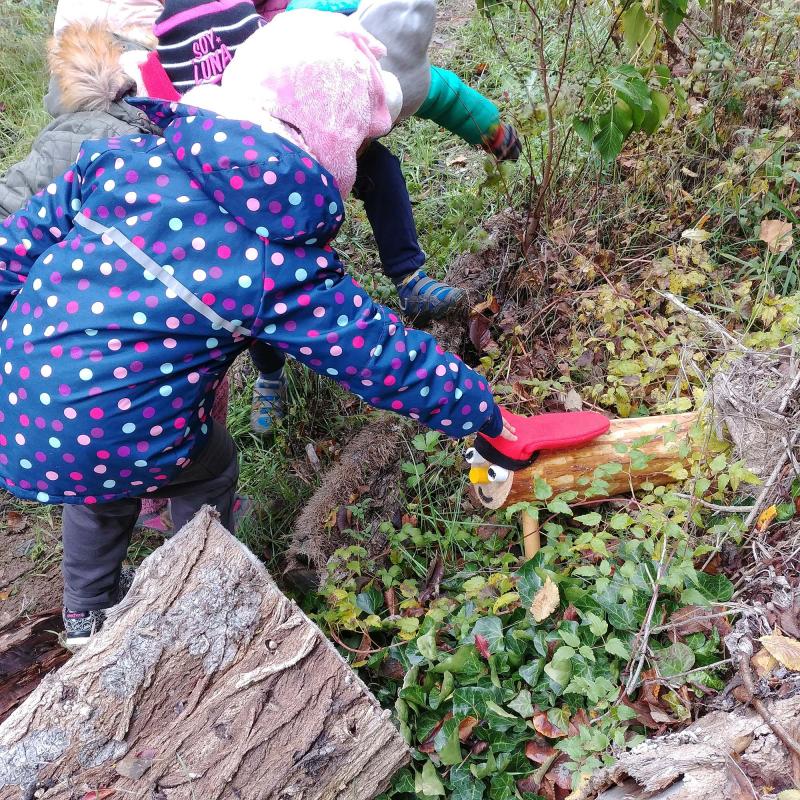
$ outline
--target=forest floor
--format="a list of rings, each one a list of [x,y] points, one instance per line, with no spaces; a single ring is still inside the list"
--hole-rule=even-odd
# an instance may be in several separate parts
[[[800,222],[800,93],[797,0],[727,4],[718,25],[710,3],[694,8],[672,38],[643,24],[653,4],[544,3],[535,15],[528,5],[497,5],[484,17],[466,0],[443,2],[432,57],[496,100],[526,136],[526,158],[499,166],[423,120],[412,120],[386,140],[403,164],[429,269],[472,290],[470,317],[435,330],[488,377],[503,403],[519,412],[596,409],[616,418],[700,410],[697,453],[674,472],[675,483],[602,504],[538,489],[528,509],[539,514],[546,545],[532,562],[523,563],[515,516],[488,512],[470,499],[460,447],[409,425],[391,427],[329,381],[291,367],[288,417],[266,443],[248,432],[251,369],[245,360],[235,368],[229,425],[241,451],[242,490],[255,504],[238,535],[280,578],[299,537],[312,537],[325,562],[308,566],[296,598],[340,647],[396,719],[415,752],[412,766],[398,774],[388,798],[445,797],[455,800],[563,799],[590,775],[645,738],[681,729],[713,708],[731,709],[738,675],[730,635],[749,638],[757,657],[752,666],[762,698],[791,695],[800,663],[800,527],[794,517],[800,479],[796,448],[800,250],[790,237]],[[20,156],[46,119],[40,101],[45,83],[43,51],[53,7],[45,0],[0,0],[0,166]],[[60,604],[58,510],[0,497],[0,623]],[[631,62],[669,102],[654,133],[619,134],[619,153],[608,155],[603,130],[609,108],[586,97],[616,91],[615,110],[634,84],[618,66]],[[380,271],[363,208],[352,201],[338,247],[347,266],[374,296],[391,306],[395,290]],[[363,478],[331,507],[345,456]],[[756,771],[746,777],[759,797],[792,788]],[[155,534],[135,537],[129,556],[136,564],[163,540]],[[533,227],[530,222],[547,168],[552,178]],[[548,107],[542,74],[559,97]],[[547,165],[547,142],[560,157]],[[577,133],[590,126],[589,148]]]

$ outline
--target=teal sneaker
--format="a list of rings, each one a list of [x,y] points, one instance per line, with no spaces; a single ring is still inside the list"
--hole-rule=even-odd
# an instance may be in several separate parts
[[[428,321],[442,318],[461,309],[464,305],[466,298],[466,293],[463,289],[449,286],[427,275],[423,270],[419,269],[406,278],[403,282],[397,285],[400,309],[409,320],[422,324]]]
[[[285,405],[286,383],[285,372],[281,369],[276,378],[259,375],[254,384],[251,410],[250,425],[252,431],[259,435],[266,435],[271,431],[274,422],[285,417],[286,411]]]

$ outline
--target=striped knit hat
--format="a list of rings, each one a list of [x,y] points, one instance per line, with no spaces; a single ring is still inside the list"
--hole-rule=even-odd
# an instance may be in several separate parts
[[[162,66],[177,91],[182,94],[198,84],[219,83],[224,69],[232,59],[237,47],[264,24],[251,0],[214,0],[199,4],[192,0],[166,0],[163,11],[154,25],[154,32],[158,39],[157,53]]]

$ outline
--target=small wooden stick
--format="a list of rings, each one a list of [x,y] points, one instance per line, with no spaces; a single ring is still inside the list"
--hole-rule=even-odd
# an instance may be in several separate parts
[[[529,560],[538,552],[541,546],[539,523],[537,518],[524,510],[521,514],[523,537],[523,546],[525,558]]]

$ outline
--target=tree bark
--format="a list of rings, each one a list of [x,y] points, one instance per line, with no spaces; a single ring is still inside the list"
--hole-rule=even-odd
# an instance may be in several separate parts
[[[126,599],[110,613],[104,629],[61,669],[50,675],[0,727],[0,799],[5,800],[99,798],[113,795],[89,791],[112,790],[115,797],[155,800],[251,800],[368,800],[384,788],[392,774],[408,760],[408,749],[396,729],[365,686],[314,624],[277,589],[262,564],[219,524],[213,511],[205,507],[182,531],[145,560]]]
[[[619,757],[614,766],[596,772],[585,786],[571,796],[572,800],[698,800],[708,798],[719,800],[756,800],[767,785],[776,793],[792,787],[792,764],[789,754],[760,715],[748,708],[743,707],[729,713],[718,711],[710,713],[681,732],[647,741]],[[795,730],[800,709],[800,695],[768,704],[770,714],[789,730]]]

